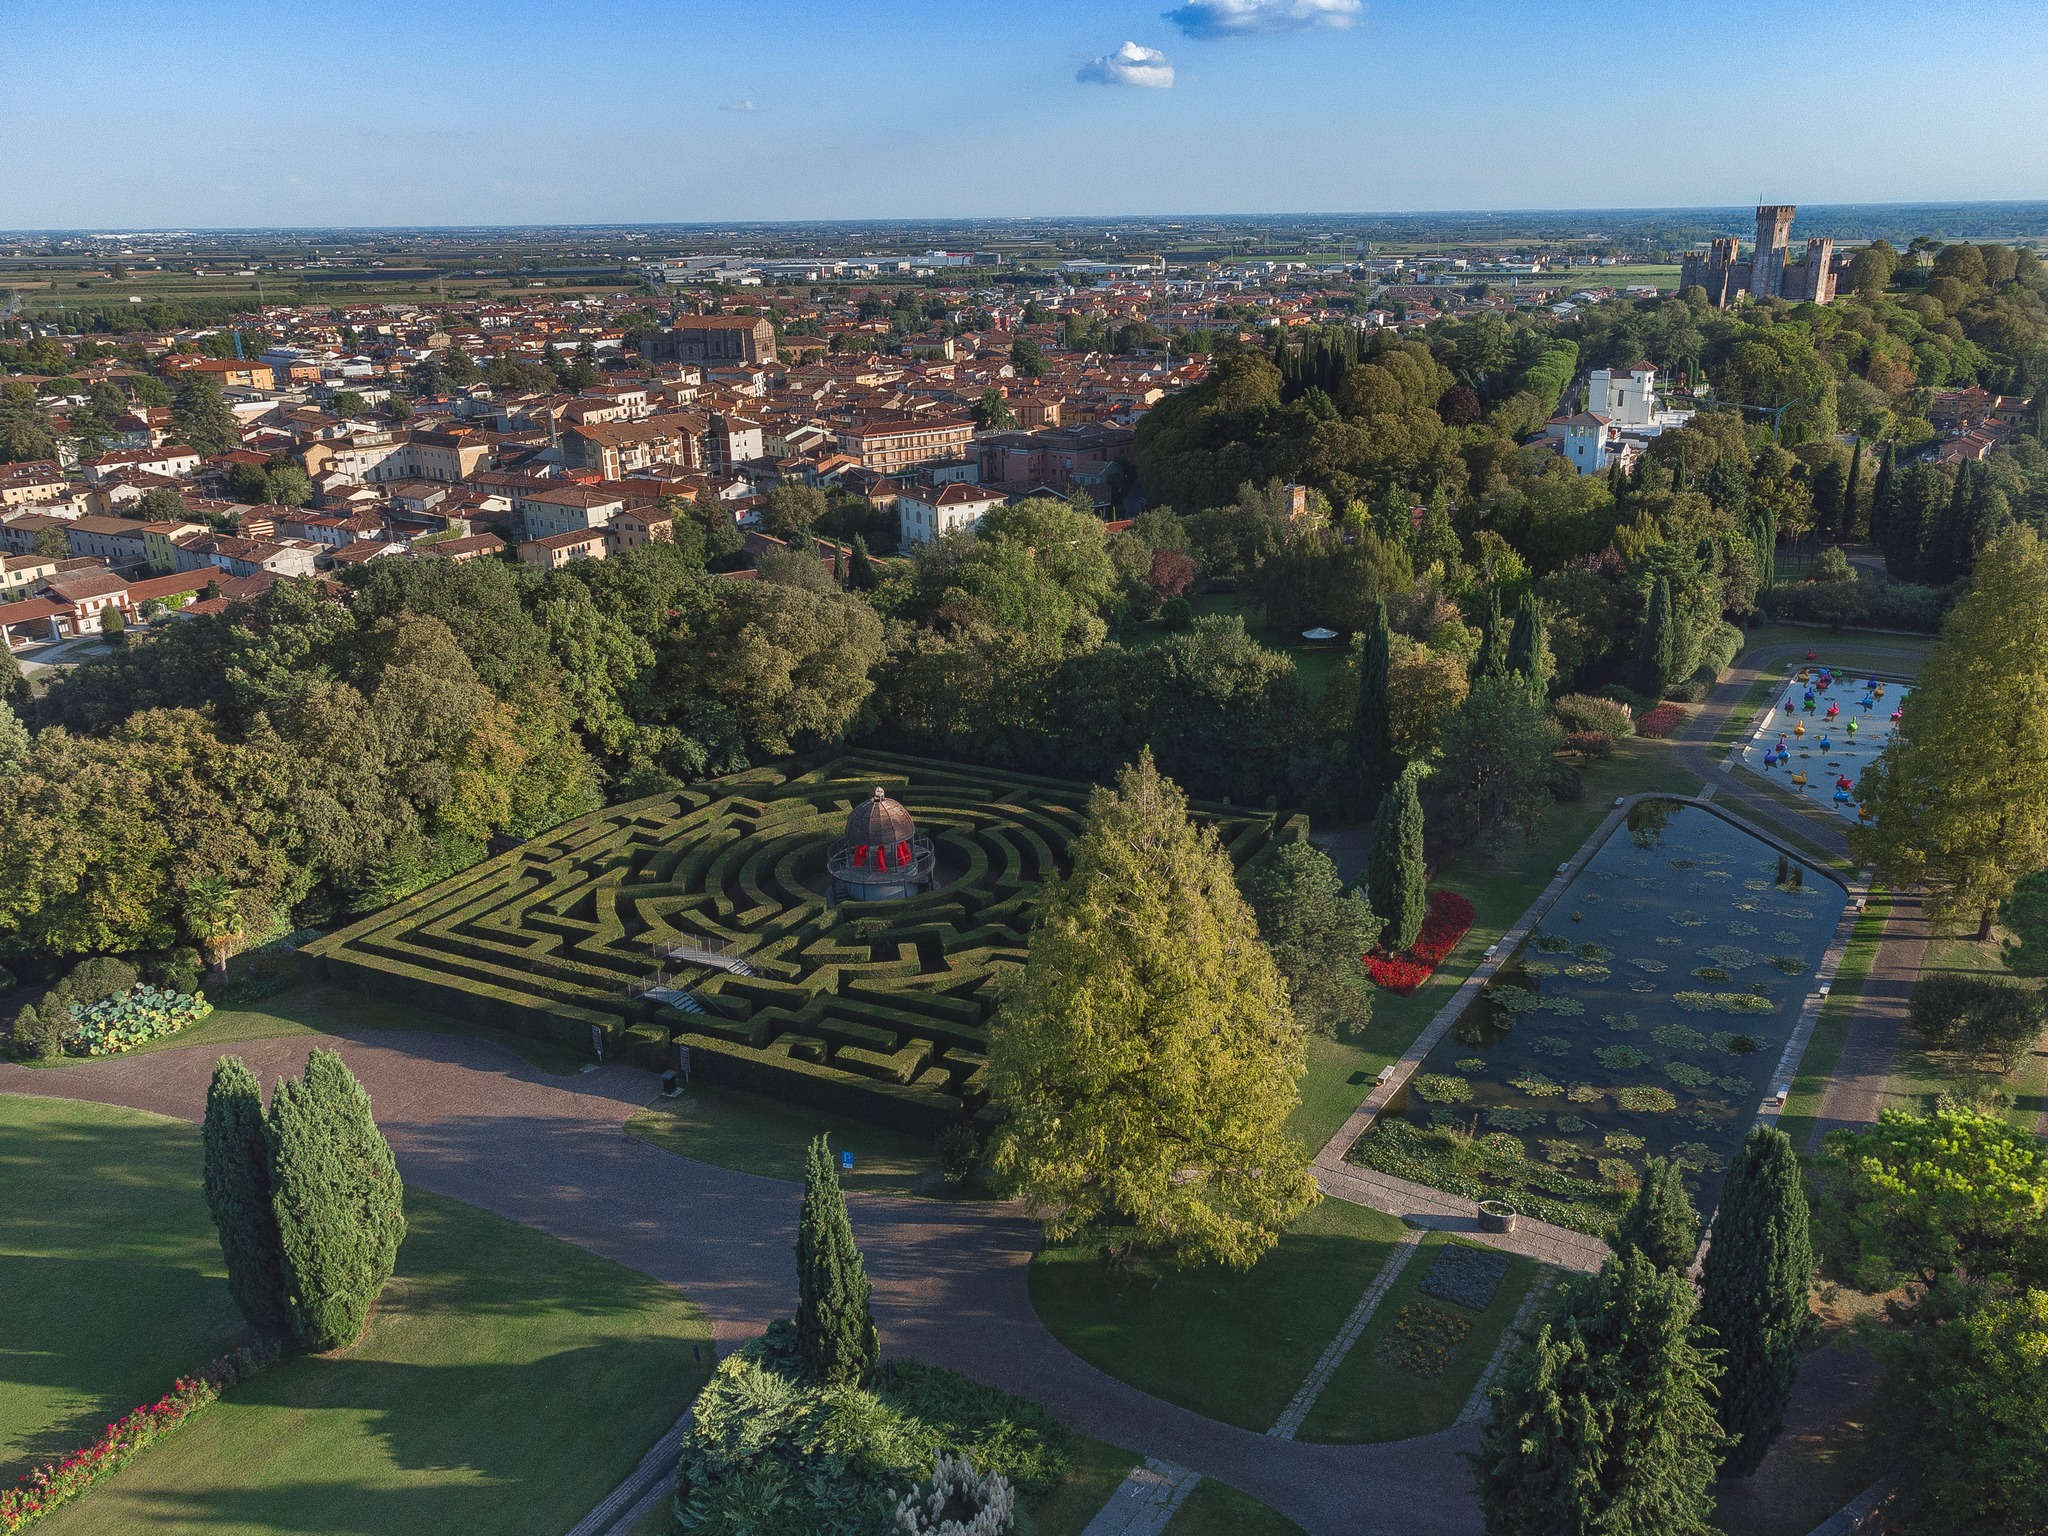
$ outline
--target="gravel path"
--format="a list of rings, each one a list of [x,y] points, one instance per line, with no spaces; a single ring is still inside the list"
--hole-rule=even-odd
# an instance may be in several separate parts
[[[407,1181],[546,1231],[678,1287],[705,1309],[721,1349],[738,1345],[793,1308],[797,1184],[720,1169],[668,1153],[623,1134],[623,1124],[654,1095],[651,1075],[620,1063],[564,1079],[548,1076],[492,1042],[461,1036],[368,1032],[345,1040],[304,1036],[232,1046],[267,1082],[300,1068],[311,1045],[339,1049],[369,1091]],[[1031,1309],[1025,1279],[1039,1230],[1015,1208],[856,1196],[849,1203],[875,1288],[877,1318],[889,1351],[942,1363],[1042,1403],[1079,1431],[1235,1486],[1280,1510],[1314,1536],[1385,1532],[1413,1536],[1473,1536],[1480,1526],[1463,1453],[1478,1444],[1473,1425],[1384,1446],[1333,1446],[1286,1442],[1216,1422],[1153,1398],[1091,1367],[1061,1346]],[[0,1066],[0,1091],[115,1103],[197,1121],[216,1050],[193,1047],[47,1069]]]

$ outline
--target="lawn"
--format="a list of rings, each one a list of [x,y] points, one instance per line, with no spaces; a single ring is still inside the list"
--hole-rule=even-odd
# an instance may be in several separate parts
[[[841,1183],[849,1192],[891,1195],[950,1193],[938,1174],[932,1143],[853,1119],[742,1091],[699,1083],[672,1100],[660,1099],[627,1122],[627,1133],[673,1153],[737,1171],[801,1182],[808,1143],[819,1133],[828,1134],[834,1153],[854,1152],[854,1170],[841,1172]]]
[[[1681,763],[1667,743],[1631,739],[1620,744],[1613,758],[1585,765],[1583,798],[1549,806],[1528,843],[1499,850],[1465,849],[1445,860],[1434,881],[1471,898],[1477,914],[1472,927],[1431,979],[1406,998],[1375,990],[1371,1023],[1355,1041],[1313,1040],[1300,1104],[1289,1121],[1291,1131],[1311,1147],[1321,1147],[1365,1097],[1381,1069],[1399,1057],[1477,965],[1486,948],[1514,924],[1610,810],[1616,795],[1662,790],[1680,794],[1697,794],[1702,781]]]
[[[1104,1264],[1099,1244],[1086,1243],[1046,1248],[1030,1265],[1030,1293],[1041,1319],[1068,1348],[1104,1371],[1167,1401],[1260,1433],[1277,1418],[1390,1254],[1402,1228],[1397,1218],[1335,1200],[1324,1200],[1304,1214],[1260,1263],[1244,1274],[1213,1268],[1191,1271],[1143,1267],[1116,1274]]]
[[[1318,698],[1329,680],[1343,668],[1348,652],[1342,640],[1316,644],[1302,640],[1298,633],[1278,631],[1265,626],[1258,607],[1241,594],[1212,593],[1190,599],[1196,616],[1234,616],[1243,619],[1248,634],[1261,645],[1287,655],[1295,664],[1297,677],[1311,702]],[[1128,643],[1140,648],[1160,643],[1173,633],[1155,622],[1131,638]]]
[[[520,1036],[323,982],[305,982],[258,1002],[219,1005],[210,1017],[189,1029],[138,1048],[132,1055],[192,1045],[215,1049],[251,1040],[318,1034],[350,1036],[373,1030],[401,1030],[461,1034],[494,1041],[546,1071],[573,1074],[588,1064],[588,1058],[554,1042]],[[74,1057],[51,1064],[60,1067]]]
[[[249,1382],[42,1527],[53,1535],[266,1536],[284,1532],[399,1533],[471,1530],[557,1536],[622,1479],[692,1398],[711,1367],[710,1331],[700,1311],[678,1292],[623,1267],[466,1205],[413,1191],[407,1195],[409,1237],[364,1338],[346,1353],[293,1360]],[[11,1199],[0,1217],[9,1304],[3,1313],[11,1389],[1,1396],[6,1452],[17,1472],[24,1452],[87,1439],[115,1412],[166,1389],[172,1377],[218,1353],[237,1333],[199,1188],[196,1127],[100,1106],[0,1097]]]
[[[1820,661],[1835,668],[1862,669],[1889,676],[1914,676],[1931,648],[1935,637],[1872,631],[1830,630],[1822,626],[1777,623],[1762,625],[1747,632],[1744,648],[1738,660],[1755,664],[1756,657],[1790,650],[1802,659],[1806,650],[1812,650]]]
[[[1490,1305],[1478,1315],[1425,1295],[1420,1286],[1441,1249],[1453,1240],[1440,1232],[1428,1234],[1301,1426],[1300,1440],[1351,1443],[1402,1439],[1446,1428],[1456,1421],[1541,1266],[1534,1260],[1515,1255]],[[1471,1323],[1471,1331],[1449,1351],[1439,1377],[1415,1375],[1381,1357],[1380,1348],[1404,1307],[1420,1302]]]
[[[1925,1050],[1910,1030],[1906,1033],[1897,1069],[1886,1090],[1887,1105],[1923,1114],[1931,1112],[1944,1091],[1965,1091],[1994,1084],[2012,1097],[2004,1118],[2021,1129],[2032,1130],[2039,1124],[2044,1104],[2044,1086],[2048,1086],[2048,1055],[2038,1043],[2013,1072],[1997,1078],[1957,1052]],[[1999,979],[2018,979],[2032,988],[2040,984],[2031,978],[2013,978],[2003,952],[2007,935],[1995,928],[1993,938],[1979,942],[1973,934],[1937,936],[1929,941],[1922,963],[1921,975],[1945,971],[1976,974]]]

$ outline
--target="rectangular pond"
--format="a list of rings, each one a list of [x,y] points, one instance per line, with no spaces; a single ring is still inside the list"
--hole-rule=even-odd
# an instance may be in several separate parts
[[[1822,662],[1796,666],[1738,756],[1742,765],[1854,822],[1859,816],[1862,775],[1892,738],[1896,728],[1894,717],[1912,690],[1909,683],[1861,672],[1834,673]]]
[[[1637,805],[1572,881],[1556,904],[1426,1058],[1410,1084],[1353,1150],[1354,1160],[1475,1198],[1505,1195],[1530,1214],[1601,1232],[1622,1208],[1647,1156],[1674,1156],[1684,1164],[1703,1216],[1715,1203],[1725,1162],[1750,1126],[1849,897],[1841,885],[1707,809],[1668,800]]]

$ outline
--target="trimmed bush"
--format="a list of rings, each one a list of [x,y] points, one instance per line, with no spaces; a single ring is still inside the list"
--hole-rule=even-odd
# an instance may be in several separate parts
[[[1872,582],[1812,582],[1776,586],[1759,594],[1759,607],[1769,618],[1822,624],[1836,628],[1857,626],[1899,629],[1928,634],[1938,633],[1943,616],[1953,600],[1950,590],[1904,583]]]
[[[307,1349],[328,1350],[353,1342],[361,1333],[369,1309],[392,1272],[405,1231],[402,1185],[389,1147],[374,1123],[369,1097],[336,1053],[314,1050],[301,1078],[281,1080],[274,1092],[268,1121],[273,1201],[284,1267],[287,1301],[294,1335]]]
[[[269,1145],[259,1080],[238,1057],[220,1058],[208,1089],[203,1127],[203,1182],[206,1201],[215,1224],[232,1297],[249,1323],[268,1336],[282,1336],[290,1330],[283,1260],[273,1202]]]

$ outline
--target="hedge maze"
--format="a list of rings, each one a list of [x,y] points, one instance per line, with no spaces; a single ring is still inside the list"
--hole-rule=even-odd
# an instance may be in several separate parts
[[[307,946],[309,962],[333,981],[588,1050],[595,1027],[609,1054],[624,1049],[652,1069],[674,1065],[676,1043],[690,1048],[692,1074],[927,1133],[981,1102],[993,984],[1003,968],[1023,962],[1036,889],[1065,865],[1068,844],[1084,823],[1088,785],[866,752],[782,763],[592,813]],[[939,885],[915,898],[832,904],[824,857],[852,808],[880,784],[904,804],[938,850]],[[1241,868],[1303,827],[1268,813],[1197,803]],[[733,968],[656,958],[672,944],[733,957]],[[647,995],[658,973],[666,992]]]

